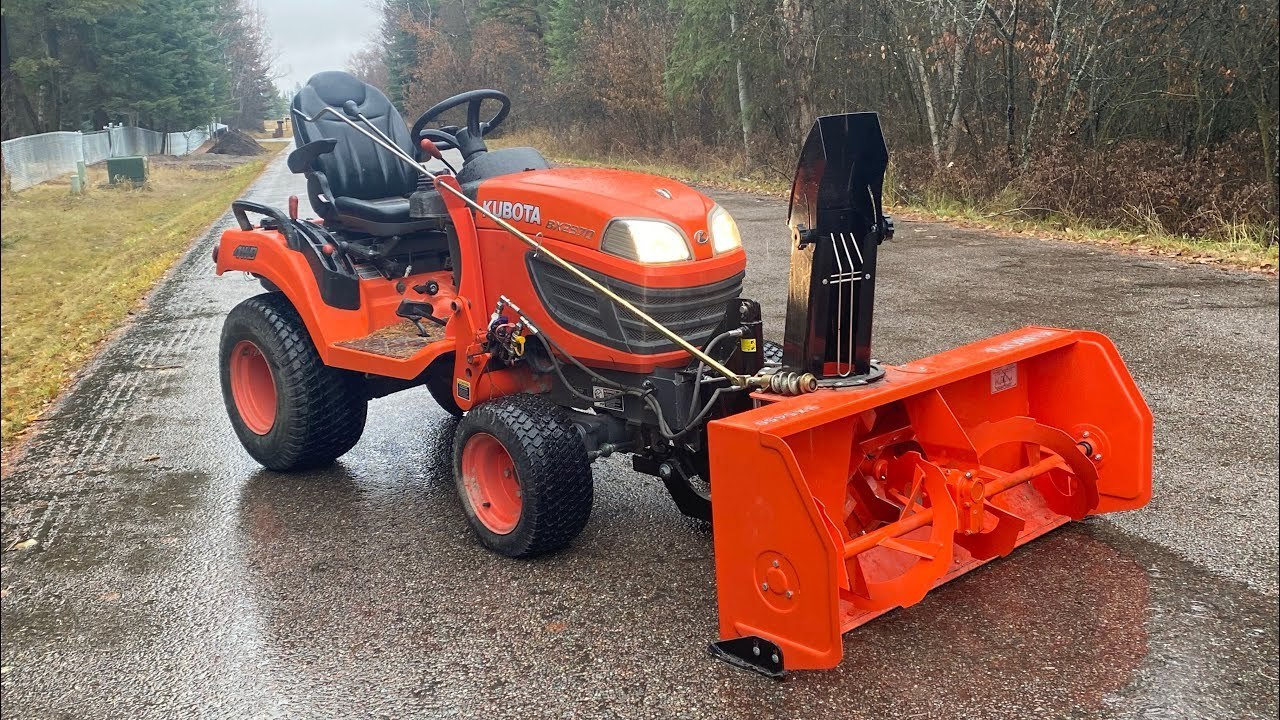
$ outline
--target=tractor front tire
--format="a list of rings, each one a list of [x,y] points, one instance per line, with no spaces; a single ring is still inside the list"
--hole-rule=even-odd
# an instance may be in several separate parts
[[[531,557],[559,550],[572,542],[587,525],[593,501],[593,481],[585,447],[579,433],[560,408],[540,395],[516,394],[474,406],[459,422],[454,441],[454,473],[459,497],[469,523],[484,544],[500,554],[517,558]]]
[[[247,299],[234,307],[225,320],[220,343],[221,386],[225,405],[234,429],[246,451],[264,467],[284,473],[326,466],[351,449],[360,438],[366,421],[367,401],[358,375],[323,364],[297,311],[282,293],[267,293]]]

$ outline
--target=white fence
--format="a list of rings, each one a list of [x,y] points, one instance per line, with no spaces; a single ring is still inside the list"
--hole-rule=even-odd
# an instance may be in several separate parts
[[[111,157],[111,143],[108,131],[103,131],[82,134],[82,143],[84,162],[88,165],[96,164]],[[5,153],[7,169],[8,151],[6,147]],[[23,140],[28,138],[19,138]]]
[[[0,143],[0,151],[3,155],[3,166],[12,191],[18,191],[49,180],[75,173],[78,161],[90,166],[112,157],[167,154],[172,155],[185,155],[192,152],[227,126],[216,123],[188,131],[167,134],[136,127],[113,127],[98,132],[54,132],[17,138]]]

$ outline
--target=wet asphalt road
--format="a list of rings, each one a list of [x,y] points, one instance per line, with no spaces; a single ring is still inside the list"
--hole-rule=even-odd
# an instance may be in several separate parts
[[[500,559],[472,541],[454,495],[446,449],[453,426],[422,389],[374,401],[363,441],[333,469],[304,476],[283,476],[260,470],[239,447],[222,409],[215,362],[220,322],[230,306],[258,291],[257,283],[214,275],[207,255],[217,233],[206,235],[11,463],[3,482],[3,547],[34,538],[38,548],[3,552],[2,714],[5,718],[118,717],[813,717],[1064,717],[1275,718],[1277,707],[1277,287],[1275,279],[1024,237],[1005,238],[939,224],[900,222],[898,239],[881,251],[876,356],[897,363],[1029,323],[1097,328],[1116,339],[1157,418],[1155,500],[1141,511],[1078,523],[1052,534],[846,636],[844,664],[834,672],[796,674],[778,684],[711,660],[704,649],[716,632],[710,532],[680,517],[656,480],[631,473],[624,457],[599,462],[592,522],[572,550],[530,563]],[[775,337],[781,331],[786,259],[783,203],[744,195],[712,193],[736,214],[752,255],[747,295],[764,300]],[[282,155],[252,189],[251,198],[280,205],[303,185],[285,170]]]

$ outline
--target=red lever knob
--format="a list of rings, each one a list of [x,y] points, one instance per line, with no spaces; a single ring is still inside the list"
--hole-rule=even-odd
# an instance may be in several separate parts
[[[421,138],[419,145],[423,152],[433,158],[443,160],[442,153],[435,144],[435,143],[428,138]]]
[[[291,220],[296,220],[298,216],[298,212],[299,200],[297,195],[291,195],[288,199],[288,213]]]

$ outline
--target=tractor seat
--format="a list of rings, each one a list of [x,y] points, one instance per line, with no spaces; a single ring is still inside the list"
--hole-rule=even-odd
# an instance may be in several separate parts
[[[297,147],[289,157],[290,170],[307,176],[309,199],[313,209],[330,228],[351,230],[376,236],[400,235],[440,227],[440,218],[411,218],[409,197],[418,183],[418,173],[360,132],[329,114],[308,123],[295,115],[294,136]],[[327,106],[341,110],[348,101],[354,102],[361,113],[409,156],[417,157],[407,126],[394,106],[381,91],[345,72],[327,71],[313,75],[292,100],[292,107],[313,118]]]
[[[339,218],[354,219],[380,225],[394,225],[411,223],[409,198],[391,197],[369,200],[343,196],[338,196],[334,202]]]

